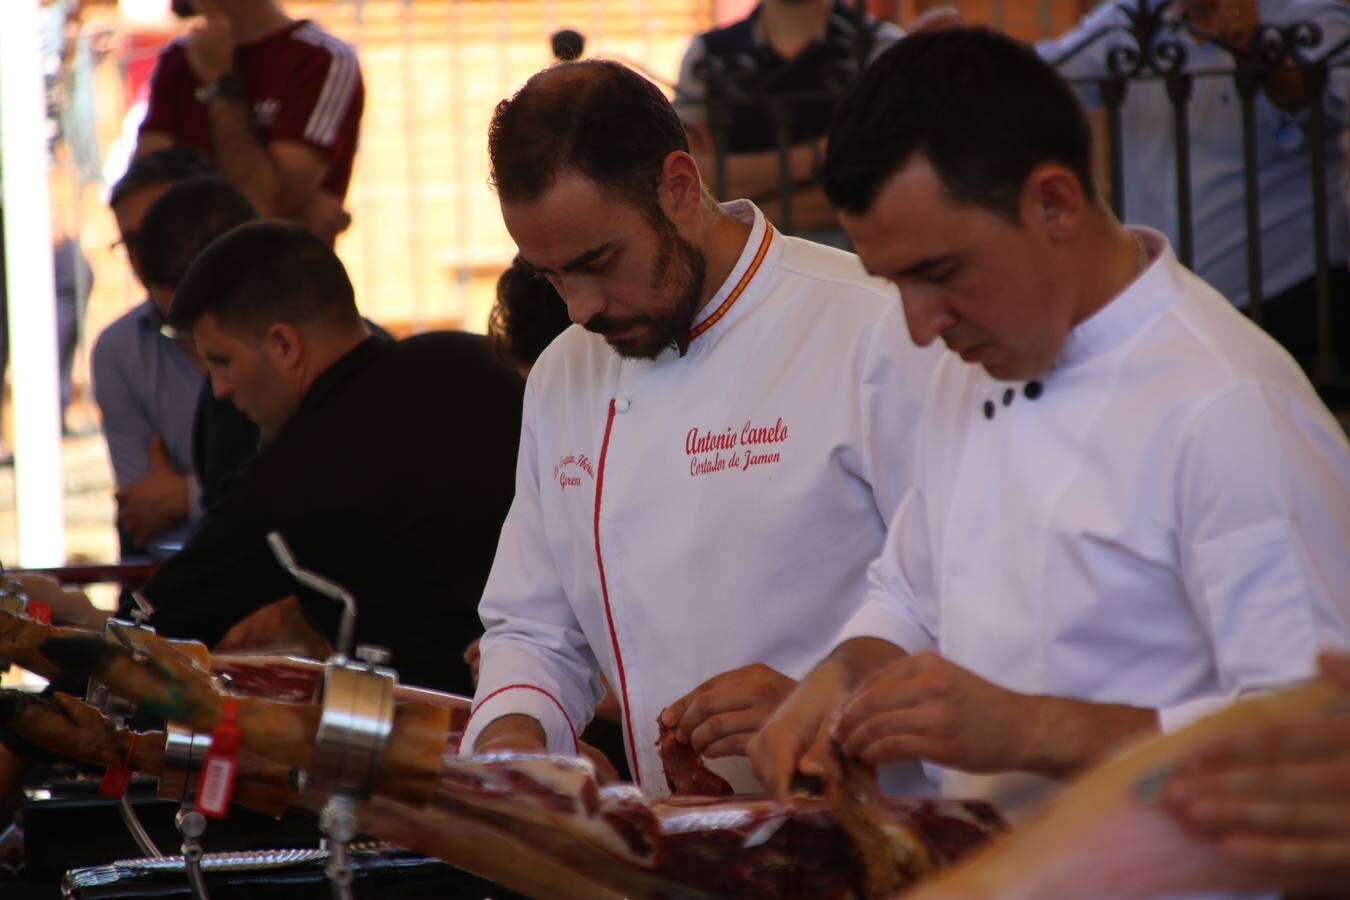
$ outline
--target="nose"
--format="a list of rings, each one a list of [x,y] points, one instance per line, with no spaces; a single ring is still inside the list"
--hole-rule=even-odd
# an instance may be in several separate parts
[[[597,315],[605,311],[606,305],[602,292],[586,279],[577,278],[559,284],[558,289],[566,304],[570,320],[574,323],[584,325]]]
[[[907,324],[911,337],[915,344],[922,347],[930,344],[945,332],[957,324],[959,319],[946,305],[937,291],[922,287],[901,288],[901,300]]]
[[[232,393],[232,388],[224,377],[211,372],[210,377],[213,394],[217,400],[224,400],[229,398]]]

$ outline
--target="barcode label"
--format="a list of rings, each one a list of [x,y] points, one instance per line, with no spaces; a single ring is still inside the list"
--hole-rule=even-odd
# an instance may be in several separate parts
[[[229,805],[235,774],[235,760],[229,756],[208,755],[199,784],[197,808],[206,815],[218,818],[224,817]]]

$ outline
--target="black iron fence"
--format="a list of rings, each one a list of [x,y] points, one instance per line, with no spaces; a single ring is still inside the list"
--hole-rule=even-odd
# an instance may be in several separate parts
[[[1105,50],[1102,69],[1094,76],[1069,78],[1076,86],[1095,91],[1106,113],[1113,204],[1119,216],[1128,222],[1150,213],[1127,208],[1125,147],[1128,135],[1121,116],[1131,93],[1147,82],[1162,82],[1170,109],[1177,256],[1188,267],[1196,261],[1193,145],[1196,139],[1215,139],[1191,118],[1191,99],[1200,82],[1215,81],[1231,86],[1238,102],[1246,274],[1246,310],[1255,322],[1267,325],[1263,256],[1262,193],[1258,103],[1264,91],[1269,98],[1283,92],[1299,151],[1292,156],[1304,160],[1313,264],[1310,272],[1314,344],[1303,359],[1314,382],[1325,389],[1347,388],[1346,319],[1350,317],[1350,297],[1344,296],[1345,229],[1332,229],[1333,216],[1343,222],[1346,199],[1339,139],[1345,124],[1339,115],[1329,115],[1345,98],[1333,96],[1333,73],[1350,68],[1350,7],[1334,2],[1316,8],[1324,21],[1260,22],[1242,46],[1182,15],[1174,3],[1130,0],[1116,4],[1114,19],[1089,30],[1050,61],[1068,73],[1085,54]],[[1198,47],[1212,47],[1203,64],[1192,63]]]
[[[1175,227],[1170,229],[1179,259],[1189,267],[1196,259],[1196,219],[1193,174],[1196,141],[1213,141],[1208,121],[1192,122],[1192,97],[1197,85],[1217,80],[1232,88],[1240,114],[1241,221],[1223,224],[1241,230],[1245,248],[1245,309],[1256,323],[1268,326],[1263,253],[1260,117],[1261,94],[1293,83],[1301,94],[1301,109],[1289,115],[1294,141],[1306,149],[1306,197],[1311,218],[1312,268],[1306,275],[1308,345],[1300,359],[1318,388],[1339,393],[1350,387],[1350,275],[1346,275],[1346,232],[1330,225],[1344,219],[1345,197],[1339,140],[1345,124],[1338,104],[1349,99],[1335,89],[1335,77],[1350,70],[1350,4],[1335,0],[1317,8],[1323,20],[1259,24],[1242,48],[1186,18],[1170,0],[1118,0],[1112,15],[1099,8],[1073,42],[1043,45],[1041,52],[1081,90],[1100,102],[1105,111],[1112,205],[1124,221],[1157,220],[1160,210],[1130,209],[1126,203],[1128,125],[1122,114],[1134,93],[1150,82],[1164,86],[1171,134],[1171,173],[1149,172],[1147,176],[1175,178]],[[877,27],[857,12],[847,52],[842,48],[833,64],[821,67],[818,90],[776,90],[775,79],[791,76],[790,68],[765,76],[750,57],[706,58],[697,69],[707,96],[676,98],[680,103],[703,103],[714,150],[711,179],[718,197],[728,196],[727,150],[737,124],[754,115],[762,124],[764,149],[778,154],[777,226],[794,233],[794,205],[803,182],[791,176],[790,155],[801,142],[800,109],[836,101],[877,49]],[[1088,55],[1100,59],[1099,71],[1075,75]],[[1327,15],[1337,27],[1324,28]]]

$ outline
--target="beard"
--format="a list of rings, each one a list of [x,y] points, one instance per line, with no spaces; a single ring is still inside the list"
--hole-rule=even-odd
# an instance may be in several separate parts
[[[616,319],[603,313],[591,318],[584,326],[588,330],[605,336],[608,344],[621,358],[653,360],[672,345],[683,355],[687,351],[690,329],[703,291],[707,268],[706,257],[698,247],[681,237],[670,222],[663,217],[655,226],[659,238],[658,253],[648,289],[665,300],[653,314]],[[636,333],[618,338],[609,338],[610,333],[632,331]]]

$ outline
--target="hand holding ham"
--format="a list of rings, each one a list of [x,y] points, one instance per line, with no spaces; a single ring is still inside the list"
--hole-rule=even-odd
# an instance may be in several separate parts
[[[1007,690],[934,653],[923,653],[899,659],[869,677],[850,697],[840,711],[834,735],[844,754],[872,765],[903,759],[925,759],[973,772],[996,772],[1018,767],[1019,746],[1025,743],[1024,727],[1029,717],[1030,697]]]
[[[327,640],[312,627],[304,615],[297,598],[293,596],[263,606],[233,626],[212,650],[224,653],[269,650],[283,650],[316,659],[324,659],[333,652]]]
[[[1028,771],[1051,777],[1065,777],[1098,760],[1128,738],[1157,729],[1156,712],[1128,706],[1022,694],[1004,688],[935,653],[925,652],[891,662],[862,683],[841,710],[833,736],[845,754],[873,765],[904,759],[922,759],[970,772],[983,773]]]
[[[1274,881],[1290,888],[1343,887],[1350,882],[1350,707],[1339,715],[1256,729],[1217,741],[1186,758],[1164,794],[1165,806],[1189,828],[1216,841],[1233,862],[1268,871]],[[1350,655],[1325,655],[1320,662],[1323,676],[1350,692]]]
[[[677,740],[692,746],[699,755],[712,758],[745,755],[747,744],[795,687],[797,682],[766,665],[755,663],[714,676],[666,708],[660,716],[664,726],[675,728]]]
[[[748,743],[746,750],[756,776],[771,794],[780,797],[787,796],[792,782],[798,774],[821,778],[831,767],[832,753],[829,736],[833,726],[835,712],[849,696],[850,682],[845,666],[827,659],[810,672]]]

